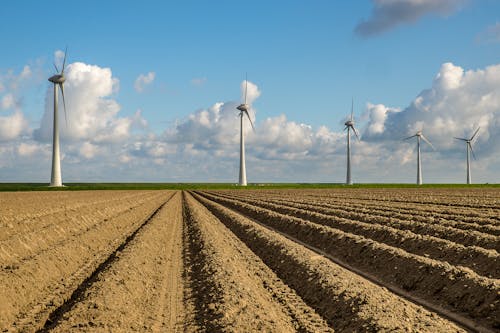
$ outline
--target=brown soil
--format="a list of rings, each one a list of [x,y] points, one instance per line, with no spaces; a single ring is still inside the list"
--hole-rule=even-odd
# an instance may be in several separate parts
[[[279,277],[295,289],[304,300],[316,308],[335,330],[349,332],[410,331],[421,332],[454,332],[461,331],[458,327],[409,302],[402,299],[382,288],[346,270],[327,259],[285,238],[218,204],[199,197],[201,201],[209,207],[211,211],[262,258],[266,264],[276,271]]]
[[[215,217],[189,195],[187,195],[186,208],[187,237],[189,242],[189,268],[188,275],[191,287],[191,298],[194,302],[195,311],[193,325],[188,331],[197,331],[205,328],[210,332],[291,332],[295,331],[308,332],[329,332],[333,331],[319,315],[278,278],[274,272],[268,267],[243,243]]]
[[[176,191],[105,191],[1,193],[0,198],[0,332],[129,332],[133,331],[172,332],[458,332],[467,331],[500,332],[500,268],[498,251],[500,242],[500,190],[416,189],[340,189],[325,190],[200,191],[191,193]]]
[[[0,262],[0,319],[0,327],[14,331],[28,331],[41,327],[51,312],[64,303],[78,287],[126,238],[155,210],[173,194],[162,192],[132,192],[134,200],[114,200],[120,193],[107,192],[101,194],[113,201],[115,205],[94,208],[84,215],[78,210],[68,212],[68,218],[61,220],[55,218],[48,221],[28,220],[30,233],[17,232],[9,239],[0,243],[0,251],[4,256]],[[52,210],[54,206],[59,206],[61,201],[49,201],[44,192],[37,200],[38,210]],[[77,201],[88,193],[73,192],[64,194],[69,202],[73,196]],[[22,193],[8,194],[17,197],[23,197]],[[11,227],[2,223],[2,229]],[[30,202],[30,206],[37,206]],[[92,196],[97,194],[93,191]]]
[[[60,332],[97,330],[114,332],[126,329],[133,331],[170,332],[181,331],[184,320],[183,308],[182,251],[182,219],[181,196],[179,192],[154,217],[137,235],[119,255],[115,263],[100,274],[91,287],[86,290],[84,296],[71,310],[66,312],[53,331]]]

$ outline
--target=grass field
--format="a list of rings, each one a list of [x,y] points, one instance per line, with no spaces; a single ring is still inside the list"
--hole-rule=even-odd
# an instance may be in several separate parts
[[[47,183],[0,183],[0,192],[4,191],[68,191],[91,190],[206,190],[229,189],[239,189],[243,190],[258,189],[310,189],[349,188],[458,188],[462,187],[467,188],[499,188],[500,184],[474,184],[470,185],[462,184],[429,184],[419,185],[404,183],[374,183],[356,184],[348,186],[344,184],[334,183],[252,183],[245,187],[241,187],[233,183],[68,183],[62,188],[57,188],[48,187]]]

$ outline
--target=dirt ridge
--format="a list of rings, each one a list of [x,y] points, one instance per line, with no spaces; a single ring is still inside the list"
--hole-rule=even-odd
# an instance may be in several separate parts
[[[412,255],[400,249],[390,247],[365,238],[322,226],[316,225],[310,222],[246,204],[240,202],[213,196],[202,192],[196,192],[211,200],[221,203],[240,212],[322,250],[361,269],[370,271],[383,281],[400,286],[405,290],[459,314],[467,317],[474,321],[481,321],[491,327],[499,327],[500,309],[500,296],[498,292],[499,281],[481,277],[471,271],[466,270],[423,257]]]
[[[107,269],[118,258],[118,254],[132,241],[144,226],[146,226],[158,213],[175,195],[174,193],[145,219],[139,227],[129,235],[125,239],[104,261],[100,263],[96,269],[85,279],[80,283],[67,300],[50,313],[46,321],[41,329],[37,330],[38,333],[44,333],[48,332],[58,324],[64,314],[70,310],[81,299],[84,294],[97,279],[99,274]]]

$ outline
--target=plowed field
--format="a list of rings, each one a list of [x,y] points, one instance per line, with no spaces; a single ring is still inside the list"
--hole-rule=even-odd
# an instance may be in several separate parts
[[[495,189],[323,189],[319,190],[104,191],[0,193],[0,332],[280,332],[500,332],[500,191]]]

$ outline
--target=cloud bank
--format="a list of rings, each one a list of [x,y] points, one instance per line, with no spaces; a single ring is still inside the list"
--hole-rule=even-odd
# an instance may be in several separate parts
[[[194,111],[160,133],[151,133],[140,109],[129,116],[124,116],[116,97],[120,82],[108,68],[76,62],[68,65],[65,87],[69,127],[65,125],[64,114],[60,105],[61,142],[63,177],[64,181],[135,181],[236,182],[239,162],[239,119],[236,107],[244,97],[245,81],[240,83],[240,94],[235,93],[234,100],[214,102],[211,106]],[[474,149],[479,160],[473,162],[473,181],[499,182],[500,142],[500,64],[480,69],[466,70],[452,63],[444,63],[431,82],[429,88],[422,90],[410,104],[403,108],[387,106],[379,101],[367,103],[364,113],[356,124],[362,138],[361,142],[354,141],[352,147],[353,179],[357,182],[414,182],[416,155],[414,142],[402,142],[403,138],[421,129],[436,147],[436,151],[423,147],[424,180],[431,182],[453,182],[461,179],[464,172],[464,145],[452,138],[469,136],[477,127],[481,127]],[[332,129],[326,126],[315,127],[289,119],[286,114],[269,117],[252,106],[248,112],[256,126],[255,133],[245,120],[248,179],[252,182],[342,182],[345,177],[345,152],[346,138],[342,125]],[[22,110],[22,101],[11,82],[23,85],[21,78],[23,70],[17,73],[10,72],[10,80],[1,80],[0,104],[0,181],[47,181],[50,177],[50,166],[52,127],[52,85],[46,83],[46,101],[43,116],[38,127],[33,130],[29,127]],[[262,93],[257,84],[248,81],[247,103],[256,103]]]
[[[462,68],[451,63],[444,63],[435,77],[430,88],[422,91],[408,107],[401,111],[389,108],[381,104],[377,105],[368,104],[367,111],[369,118],[363,137],[366,141],[394,141],[413,134],[419,130],[424,130],[425,135],[446,154],[448,150],[453,150],[458,144],[452,137],[469,137],[477,127],[481,127],[477,150],[489,155],[500,147],[500,92],[498,88],[500,84],[500,65],[489,66],[484,69],[466,71]]]
[[[401,25],[414,23],[423,17],[430,14],[436,14],[442,16],[450,15],[462,6],[467,1],[463,0],[376,0],[372,0],[374,3],[374,7],[369,18],[360,22],[355,28],[355,33],[360,36],[365,37],[369,37],[380,34]]]

